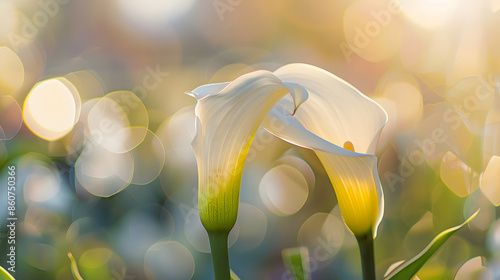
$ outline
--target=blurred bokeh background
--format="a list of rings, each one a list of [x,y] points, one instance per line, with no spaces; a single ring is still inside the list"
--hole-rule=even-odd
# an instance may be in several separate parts
[[[313,1],[217,0],[141,0],[0,0],[0,225],[1,266],[7,267],[7,166],[16,165],[17,279],[72,279],[67,252],[74,254],[84,279],[213,279],[208,242],[197,212],[197,170],[190,143],[194,135],[194,99],[183,93],[206,83],[229,81],[258,68],[272,71],[290,62],[311,63],[338,75],[381,104],[390,116],[378,145],[379,172],[385,192],[386,210],[375,244],[379,278],[394,263],[415,256],[438,232],[460,223],[480,207],[479,216],[449,240],[417,275],[421,279],[500,279],[500,228],[496,207],[500,202],[500,101],[495,83],[500,67],[500,1],[404,0]],[[359,254],[354,237],[343,225],[333,189],[319,161],[311,151],[292,147],[260,129],[251,148],[243,176],[238,222],[230,237],[231,268],[243,279],[288,279],[280,252],[288,247],[307,246],[314,279],[360,279]]]

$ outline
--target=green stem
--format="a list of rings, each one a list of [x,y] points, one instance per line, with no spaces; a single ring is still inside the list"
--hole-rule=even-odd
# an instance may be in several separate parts
[[[229,233],[223,232],[209,232],[208,235],[209,235],[210,245],[213,263],[215,280],[231,280],[230,271],[228,250],[228,237]]]
[[[375,262],[374,253],[373,238],[370,234],[358,237],[357,238],[360,251],[362,267],[363,277],[364,280],[376,280],[375,269]]]

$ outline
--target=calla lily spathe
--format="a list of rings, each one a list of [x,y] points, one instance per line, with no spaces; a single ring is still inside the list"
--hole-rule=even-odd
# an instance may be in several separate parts
[[[229,83],[212,84],[199,87],[189,93],[197,99],[196,111],[196,136],[192,143],[198,166],[198,179],[199,183],[198,194],[199,209],[201,221],[208,232],[229,232],[234,225],[237,217],[241,177],[245,160],[253,138],[260,124],[270,110],[282,98],[290,92],[294,105],[289,114],[294,113],[299,105],[307,99],[307,91],[302,87],[294,83],[284,83],[269,71],[257,71],[244,75]]]
[[[308,100],[302,104],[300,108],[293,117],[284,113],[292,105],[289,99],[284,98],[272,109],[262,124],[267,130],[276,136],[292,144],[314,150],[325,168],[334,188],[343,218],[347,226],[357,237],[369,235],[375,236],[383,215],[384,208],[383,193],[377,170],[377,160],[374,155],[379,136],[382,128],[387,122],[387,115],[381,106],[364,95],[351,85],[334,75],[320,68],[305,64],[289,64],[275,71],[275,75],[284,82],[291,82],[299,84],[305,88],[309,94]]]

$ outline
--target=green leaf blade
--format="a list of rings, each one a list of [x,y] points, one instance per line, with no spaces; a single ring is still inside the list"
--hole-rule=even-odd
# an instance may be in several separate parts
[[[291,279],[300,280],[310,280],[311,278],[309,266],[309,255],[307,247],[299,247],[295,248],[284,249],[282,252],[282,256],[287,272]]]
[[[0,280],[15,280],[13,276],[6,270],[2,267],[0,265]]]
[[[408,261],[404,262],[389,273],[384,279],[387,280],[410,280],[430,258],[443,244],[454,233],[463,227],[476,217],[479,211],[479,209],[465,221],[461,224],[443,231],[439,234],[417,255]]]
[[[68,257],[71,263],[71,269],[73,276],[75,280],[84,280],[82,276],[80,274],[77,263],[73,256],[71,252],[68,252]]]
[[[230,269],[231,280],[240,280],[240,278],[231,270]]]

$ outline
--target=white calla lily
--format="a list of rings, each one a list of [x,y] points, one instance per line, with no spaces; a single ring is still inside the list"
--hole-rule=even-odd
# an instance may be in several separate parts
[[[290,82],[299,84],[306,89],[309,94],[308,100],[304,102],[294,116],[290,116],[285,113],[291,107],[291,101],[285,97],[270,112],[262,124],[264,128],[276,136],[292,144],[314,150],[327,171],[335,191],[344,221],[348,227],[357,237],[369,235],[375,236],[383,215],[384,208],[383,193],[377,170],[377,160],[374,155],[381,130],[387,121],[387,115],[380,105],[370,99],[348,83],[334,75],[324,70],[314,66],[305,64],[288,64],[273,73],[285,83]]]
[[[212,84],[199,87],[189,93],[198,100],[196,107],[197,127],[197,133],[192,144],[197,159],[199,180],[198,198],[200,215],[203,224],[208,232],[229,232],[235,223],[238,211],[239,193],[243,166],[253,138],[260,124],[274,105],[290,92],[295,105],[289,113],[294,113],[298,106],[307,99],[307,93],[305,89],[294,83],[284,83],[269,71],[256,71],[244,75],[229,83]]]

